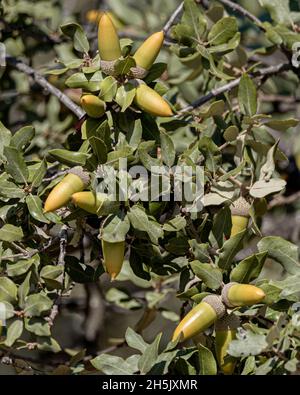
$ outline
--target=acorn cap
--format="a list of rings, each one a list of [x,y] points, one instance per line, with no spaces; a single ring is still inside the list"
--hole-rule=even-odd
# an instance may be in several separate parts
[[[69,174],[73,174],[78,176],[82,181],[84,183],[84,187],[85,187],[89,184],[90,178],[90,176],[88,172],[84,171],[84,170],[81,166],[77,166],[73,168],[71,168],[68,172]]]
[[[146,77],[149,71],[139,66],[135,66],[130,69],[130,73],[132,77],[138,79],[142,79]]]
[[[117,61],[118,60],[107,61],[101,60],[100,63],[100,67],[103,72],[107,75],[111,75],[112,76],[116,75],[114,67]]]
[[[239,284],[235,282],[230,282],[223,287],[221,296],[222,298],[223,303],[228,307],[232,308],[236,306],[232,305],[228,299],[228,292],[230,288],[234,285]]]
[[[249,212],[251,205],[247,202],[245,198],[241,197],[234,201],[230,208],[231,210],[232,215],[240,216],[249,217]]]
[[[224,316],[226,312],[226,309],[224,305],[220,296],[214,295],[209,295],[204,298],[203,298],[201,302],[204,302],[210,305],[215,311],[218,318],[218,319]]]
[[[234,314],[227,314],[223,316],[223,317],[216,321],[215,326],[215,330],[217,331],[221,331],[236,330],[240,325],[240,321],[238,317]]]

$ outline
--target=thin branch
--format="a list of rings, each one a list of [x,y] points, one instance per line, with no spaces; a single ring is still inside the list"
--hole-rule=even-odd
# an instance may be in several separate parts
[[[230,91],[234,88],[239,85],[241,78],[240,77],[218,88],[212,90],[207,94],[201,97],[184,108],[180,111],[179,111],[178,115],[187,112],[191,111],[194,109],[199,107],[208,102],[212,99],[226,92]],[[280,73],[289,69],[290,67],[288,63],[283,63],[281,64],[264,68],[250,74],[249,75],[253,78],[269,76]]]
[[[229,181],[233,184],[234,184],[240,188],[241,190],[243,187],[243,183],[234,178],[235,177],[230,176],[229,178],[228,176],[228,181]],[[227,172],[223,169],[220,167],[218,170],[219,173],[223,175],[227,175]]]
[[[291,204],[295,202],[300,199],[300,191],[297,192],[289,196],[279,196],[270,201],[269,205],[268,203],[268,208],[269,210],[275,207]]]
[[[71,111],[80,119],[85,115],[85,112],[78,106],[67,96],[62,92],[47,81],[45,78],[32,68],[18,59],[8,56],[6,59],[8,63],[20,71],[33,78],[34,81],[46,90],[55,96]]]
[[[163,28],[163,30],[165,34],[169,32],[169,31],[173,25],[177,20],[183,11],[184,2],[181,2],[181,3],[176,9],[166,23]]]
[[[65,260],[67,241],[68,236],[67,229],[68,229],[67,225],[63,225],[61,229],[59,237],[60,241],[60,251],[58,259],[58,265],[65,265]]]
[[[219,2],[232,9],[232,10],[237,12],[243,16],[247,18],[253,22],[263,31],[265,31],[265,29],[261,22],[257,17],[247,10],[238,4],[233,2],[229,0],[218,0]]]

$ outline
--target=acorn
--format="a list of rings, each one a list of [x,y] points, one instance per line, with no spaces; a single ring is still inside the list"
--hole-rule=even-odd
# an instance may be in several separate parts
[[[78,166],[69,170],[67,175],[54,187],[48,196],[45,203],[44,208],[45,213],[49,212],[54,211],[66,205],[69,201],[74,193],[79,192],[85,189],[89,182],[90,178],[89,173],[85,172],[82,167]]]
[[[171,117],[173,114],[172,110],[169,104],[154,90],[149,87],[145,84],[141,82],[137,84],[135,97],[134,102],[140,109],[154,116],[165,117]]]
[[[85,191],[83,192],[78,192],[72,195],[71,199],[73,204],[88,212],[92,214],[97,214],[98,211],[101,207],[107,196],[107,195],[99,193],[94,193],[90,191]]]
[[[105,74],[110,75],[115,75],[114,66],[116,62],[122,55],[120,43],[116,29],[111,19],[107,13],[104,13],[99,21],[98,32],[98,45],[100,57],[101,58],[100,65],[101,69]]]
[[[87,114],[89,116],[93,118],[100,118],[105,114],[106,108],[106,103],[100,99],[96,96],[91,94],[87,94],[82,96],[80,101],[82,107]]]
[[[124,259],[125,251],[125,241],[117,242],[108,242],[102,239],[102,248],[104,264],[106,271],[110,275],[112,282],[121,271]]]
[[[230,342],[236,338],[237,329],[240,325],[240,320],[233,314],[229,314],[231,315],[226,315],[220,319],[216,321],[215,326],[215,348],[217,360],[221,370],[225,375],[229,375],[233,374],[236,365],[237,359],[231,356],[227,353]]]
[[[263,290],[255,286],[247,284],[241,284],[232,282],[225,285],[222,290],[222,299],[224,304],[230,308],[246,306],[250,306],[256,304],[261,303],[266,296]]]
[[[160,31],[153,34],[138,48],[133,57],[136,63],[136,67],[131,68],[131,73],[134,78],[141,79],[145,78],[149,70],[153,64],[157,57],[160,51],[164,41],[164,32]]]
[[[184,341],[191,338],[204,331],[212,325],[217,319],[221,318],[225,314],[226,310],[220,296],[214,295],[207,296],[186,315],[181,321],[175,330],[173,334],[172,342],[178,339],[180,341]]]
[[[251,206],[242,196],[235,201],[231,207],[231,212],[232,226],[231,233],[230,237],[232,237],[238,233],[246,229],[248,225],[250,216],[249,211]]]

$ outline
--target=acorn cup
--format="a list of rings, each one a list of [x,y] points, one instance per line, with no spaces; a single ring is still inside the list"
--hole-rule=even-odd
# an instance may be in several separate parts
[[[233,282],[225,285],[222,290],[222,298],[223,302],[227,307],[231,308],[238,307],[249,306],[260,303],[264,300],[265,296],[266,296],[263,290],[255,286],[247,284],[241,284]]]
[[[177,339],[181,342],[191,338],[204,331],[212,325],[216,320],[220,318],[225,314],[226,310],[224,305],[220,297],[216,295],[208,295],[184,317],[174,331],[172,341],[176,341]]]
[[[160,51],[164,41],[164,32],[160,31],[153,34],[138,48],[133,57],[136,63],[136,67],[131,68],[131,73],[134,78],[141,79],[145,78],[149,70],[153,64],[157,57]]]
[[[108,242],[102,239],[102,248],[104,264],[106,271],[110,276],[112,281],[115,279],[120,272],[123,264],[125,252],[125,241],[117,242]]]
[[[99,21],[98,30],[98,45],[100,57],[101,58],[100,65],[101,69],[105,74],[110,75],[114,75],[114,66],[116,62],[122,55],[121,50],[120,43],[116,29],[111,19],[107,13],[104,13]]]
[[[154,116],[165,117],[171,117],[173,114],[172,110],[169,104],[154,90],[149,87],[143,83],[138,83],[136,89],[136,94],[134,99],[134,103],[142,110]]]
[[[54,187],[48,196],[45,203],[44,208],[45,213],[49,212],[54,211],[66,205],[69,201],[74,193],[79,192],[86,188],[89,182],[90,178],[89,174],[82,169],[84,168],[78,166],[69,170],[68,174]]]
[[[231,356],[227,353],[230,342],[236,338],[237,328],[241,325],[238,317],[233,314],[229,314],[231,315],[226,315],[220,319],[216,321],[215,326],[215,348],[217,360],[220,368],[222,372],[226,375],[232,375],[234,371],[237,362],[236,358]]]
[[[100,99],[96,96],[91,94],[86,94],[88,95],[83,95],[80,100],[81,105],[83,109],[87,114],[89,116],[93,118],[100,118],[105,114],[106,108],[106,103]]]
[[[249,213],[250,207],[251,207],[249,203],[242,197],[241,197],[235,201],[231,207],[231,212],[232,226],[231,233],[230,237],[232,237],[238,233],[246,229],[248,225],[250,216]]]

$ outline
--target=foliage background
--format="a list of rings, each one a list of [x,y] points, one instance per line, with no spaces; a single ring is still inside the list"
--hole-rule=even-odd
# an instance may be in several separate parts
[[[241,313],[246,317],[255,317],[244,329],[259,336],[249,341],[249,358],[243,359],[238,372],[246,374],[290,373],[296,374],[298,365],[299,325],[291,305],[299,299],[299,268],[288,271],[288,261],[297,260],[300,234],[300,210],[299,200],[300,178],[297,163],[300,147],[298,119],[300,110],[298,70],[291,68],[289,72],[259,77],[258,109],[255,102],[246,103],[236,90],[217,99],[224,99],[228,110],[209,107],[197,110],[192,125],[170,123],[165,130],[170,131],[177,154],[185,151],[197,135],[214,137],[214,143],[220,146],[225,143],[224,132],[229,126],[237,125],[239,132],[245,126],[238,107],[244,105],[245,115],[270,114],[276,119],[289,119],[265,126],[269,119],[260,117],[253,131],[257,144],[251,146],[258,154],[258,166],[254,172],[257,177],[267,158],[274,178],[285,177],[288,185],[279,197],[268,196],[270,211],[257,220],[262,234],[254,228],[254,236],[248,237],[246,247],[237,254],[236,262],[256,252],[258,241],[264,236],[279,236],[293,243],[288,245],[281,240],[279,245],[288,255],[287,261],[270,256],[265,263],[259,278],[274,282],[268,287],[276,296],[273,301],[277,307],[261,318],[255,309]],[[122,37],[130,37],[138,41],[149,34],[162,28],[181,1],[169,0],[162,2],[158,0],[57,1],[2,0],[3,12],[0,18],[1,37],[11,58],[7,60],[7,68],[0,68],[0,110],[1,138],[6,135],[5,128],[14,133],[24,127],[27,138],[25,156],[32,166],[31,172],[35,171],[34,160],[38,164],[50,150],[66,146],[70,149],[77,117],[53,95],[44,90],[15,64],[16,59],[28,64],[74,101],[79,101],[76,83],[66,88],[64,81],[73,71],[46,73],[77,58],[82,62],[82,53],[74,50],[72,41],[60,32],[60,25],[76,21],[82,25],[90,43],[90,53],[95,56],[97,24],[87,19],[87,12],[92,9],[109,9],[120,22],[119,30]],[[150,281],[137,277],[126,263],[118,282],[111,284],[105,274],[97,281],[74,285],[68,297],[58,300],[59,315],[52,310],[55,320],[52,330],[52,343],[42,335],[38,341],[40,350],[30,350],[30,344],[36,342],[36,332],[23,333],[23,343],[18,344],[18,327],[14,331],[10,344],[3,345],[0,372],[28,374],[41,371],[61,373],[80,372],[93,369],[85,360],[101,352],[126,358],[136,353],[124,343],[124,335],[128,327],[137,329],[145,315],[149,321],[142,332],[144,340],[151,343],[157,334],[162,332],[161,349],[167,346],[177,321],[188,303],[177,298],[179,276],[154,275]],[[248,18],[227,8],[228,13],[235,16],[241,36],[239,51],[227,49],[226,65],[218,51],[212,52],[214,60],[206,59],[205,64],[187,65],[179,60],[178,55],[184,57],[179,47],[167,45],[157,61],[167,63],[169,69],[161,76],[159,89],[178,109],[183,108],[211,90],[220,81],[229,82],[243,72],[290,62],[292,42],[300,41],[299,6],[297,1],[237,1],[265,24],[260,29]],[[3,190],[4,186],[2,177],[0,218],[2,225],[6,223],[24,226],[24,203],[18,204],[20,197],[15,190],[10,197]],[[89,263],[89,255],[94,247],[87,237],[83,237],[79,249],[78,240],[81,236],[77,228],[67,252]],[[194,348],[190,348],[173,369],[180,372],[192,374],[199,372],[199,366],[194,360]],[[187,39],[191,33],[182,22],[173,31],[170,41],[177,40],[189,51],[195,51],[194,43]],[[132,344],[142,343],[139,350],[147,353],[149,361],[157,359],[157,341],[148,349],[138,336],[130,332],[127,337]],[[225,2],[201,1],[203,13],[209,5],[211,13],[216,22]],[[256,358],[251,355],[260,335],[272,340],[270,349],[265,353],[259,350]],[[115,373],[114,366],[120,364],[130,371],[125,361],[108,359],[99,368],[106,373]],[[31,225],[45,243],[50,235],[44,235],[38,211]],[[7,248],[5,236],[1,235],[4,255],[15,254],[18,238]],[[18,285],[23,284],[29,266],[11,276]],[[234,153],[227,138],[229,149],[223,154],[226,171]],[[255,329],[260,319],[270,320],[274,323],[264,331]],[[182,292],[191,279],[187,273],[181,273],[179,288]],[[280,139],[275,168],[271,148]],[[60,225],[56,218],[58,224],[51,229],[51,238],[59,233]],[[2,279],[7,271],[7,260],[3,259]],[[40,278],[41,287],[47,286],[47,276]],[[193,283],[190,297],[200,292]],[[218,211],[213,208],[208,210],[211,219]],[[25,350],[7,353],[7,348],[18,348]],[[23,148],[18,136],[15,141],[18,149]],[[55,245],[52,254],[57,257],[59,246]],[[284,288],[288,290],[285,297],[278,296]],[[47,178],[55,174],[55,169],[47,173]],[[96,268],[99,261],[95,258],[92,265]],[[248,170],[242,169],[242,180]],[[227,132],[235,135],[236,129]],[[287,279],[287,283],[275,283]]]

